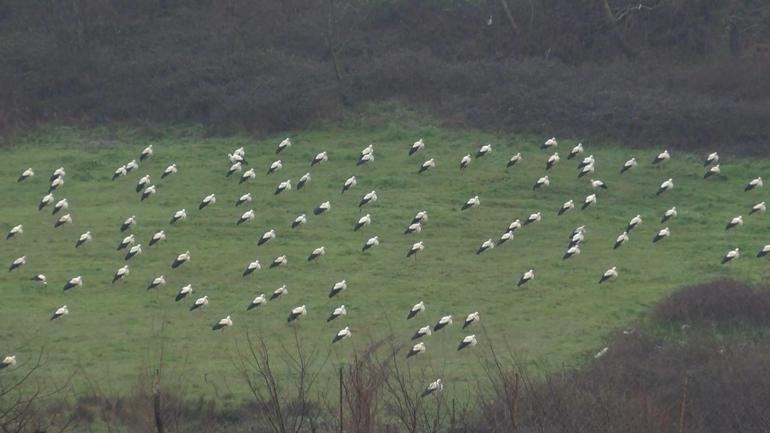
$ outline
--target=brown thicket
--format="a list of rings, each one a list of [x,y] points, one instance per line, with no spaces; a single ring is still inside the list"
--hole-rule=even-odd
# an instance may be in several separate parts
[[[763,0],[465,0],[349,0],[223,0],[62,0],[53,2],[5,0],[0,8],[0,133],[41,122],[81,122],[88,125],[114,121],[141,123],[201,122],[215,132],[247,131],[258,134],[306,127],[358,112],[363,104],[394,100],[428,113],[446,125],[613,139],[632,145],[649,145],[685,148],[716,148],[726,152],[766,154],[770,141],[767,119],[770,112],[770,4]]]

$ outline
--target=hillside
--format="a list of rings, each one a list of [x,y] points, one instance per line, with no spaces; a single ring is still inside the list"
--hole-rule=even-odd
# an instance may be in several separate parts
[[[194,129],[167,129],[150,133],[134,129],[100,129],[44,128],[24,134],[0,151],[1,230],[24,224],[24,235],[2,242],[2,264],[26,254],[26,266],[0,275],[3,354],[16,353],[22,366],[43,350],[47,361],[40,375],[60,382],[74,374],[73,384],[81,390],[94,380],[106,389],[121,390],[134,384],[138,372],[153,371],[161,355],[166,368],[184,375],[192,395],[224,395],[236,401],[248,391],[238,376],[238,360],[247,350],[245,336],[264,337],[270,347],[292,346],[294,331],[303,347],[329,354],[328,373],[379,337],[393,334],[405,351],[415,330],[451,313],[455,324],[426,338],[427,352],[411,361],[416,368],[444,376],[450,389],[464,385],[479,364],[473,349],[457,353],[456,345],[465,334],[475,333],[482,343],[506,344],[542,372],[581,363],[598,350],[607,333],[633,322],[674,287],[724,276],[750,281],[765,281],[770,275],[765,260],[754,257],[770,236],[765,214],[748,215],[750,207],[768,196],[762,188],[743,193],[745,183],[768,169],[768,161],[724,158],[720,175],[703,180],[702,156],[677,152],[659,168],[649,164],[660,150],[634,150],[610,144],[582,143],[596,161],[596,173],[578,180],[574,161],[565,157],[576,141],[559,139],[561,160],[549,173],[551,186],[533,192],[550,152],[539,148],[546,138],[392,124],[375,130],[356,127],[296,132],[255,140],[243,136],[209,137]],[[46,191],[50,174],[61,165],[66,169],[65,184],[53,195],[68,198],[73,222],[56,229],[50,207],[38,212],[37,204]],[[111,285],[114,272],[125,263],[124,251],[116,252],[122,221],[135,214],[138,222],[132,230],[145,251],[128,262],[131,272],[125,280]],[[543,221],[521,228],[512,240],[480,255],[475,252],[486,238],[497,239],[512,221],[541,210]],[[239,185],[237,176],[227,178],[228,153],[242,145],[257,178]],[[133,159],[150,143],[155,154],[129,175],[111,181],[113,170]],[[570,231],[582,224],[587,229],[581,255],[562,260]],[[245,309],[258,293],[268,294],[285,283],[290,293],[250,312]],[[612,250],[615,239],[637,213],[645,220],[622,247]],[[135,190],[136,180],[148,173],[159,192],[142,202]],[[419,209],[430,214],[421,233],[405,235],[403,231]],[[491,142],[494,150],[460,171],[460,158]],[[372,142],[376,160],[363,166],[355,165],[361,149]],[[718,263],[726,251],[739,246],[744,256],[727,266]],[[308,314],[290,325],[286,321],[290,308],[307,304]],[[331,346],[331,337],[343,326],[350,326],[353,337]],[[176,270],[169,267],[174,257],[189,249],[193,259]],[[327,324],[327,315],[339,304],[347,305],[348,315]],[[620,271],[617,280],[598,285],[600,275],[613,265]],[[212,333],[213,322],[232,314],[233,327]],[[188,311],[193,298],[208,295],[211,303],[198,311]],[[377,190],[378,202],[358,208],[359,199],[368,191]],[[169,239],[151,248],[147,244],[151,235],[163,228]],[[464,316],[478,310],[481,322],[461,331]],[[263,268],[246,278],[241,275],[247,263],[258,258]],[[312,249],[324,245],[328,253],[312,264],[305,260]],[[427,311],[407,322],[406,313],[421,299]],[[195,293],[181,302],[173,300],[178,290],[189,282]],[[84,286],[62,291],[66,279],[83,274]],[[285,268],[268,269],[271,259],[284,253],[290,262]],[[664,225],[671,227],[671,237],[652,244],[653,234]],[[416,241],[424,241],[425,250],[407,260],[406,250]],[[329,288],[345,278],[348,289],[330,300]],[[420,175],[416,169],[427,158],[435,158],[438,167]],[[531,267],[537,277],[518,289],[515,282]],[[659,224],[662,213],[675,205],[679,215],[666,224]],[[288,134],[294,144],[277,157],[274,148]],[[293,190],[274,196],[277,183],[292,178]],[[725,223],[742,213],[745,225],[726,232]],[[604,179],[609,189],[596,191],[589,186],[588,177]],[[619,168],[633,155],[640,165],[621,176]],[[675,188],[656,197],[659,183],[673,177]],[[557,217],[557,209],[570,198],[579,208]],[[238,226],[235,221],[251,206],[257,218]],[[311,211],[326,199],[332,203],[329,212],[316,217]],[[50,314],[65,303],[71,314],[51,322]],[[170,215],[184,207],[188,219],[170,226]],[[378,234],[381,244],[362,254],[362,243]],[[310,159],[325,149],[330,160],[311,168]],[[199,200],[215,192],[217,203],[198,211]],[[461,212],[462,203],[478,194],[481,206]],[[148,291],[148,282],[163,273],[168,284]],[[258,237],[273,227],[278,236],[260,247]],[[94,240],[76,249],[77,237],[89,229]],[[357,219],[371,213],[372,225],[353,231]],[[596,192],[597,204],[580,211],[584,196]],[[342,182],[354,174],[359,183],[341,195]],[[291,221],[302,212],[309,216],[306,224],[292,230]],[[426,147],[410,158],[408,148],[421,137]],[[234,207],[236,199],[251,191],[254,203]],[[280,157],[284,168],[266,176],[268,165]],[[313,179],[297,191],[296,180],[308,170]],[[180,172],[161,180],[162,171],[175,162]],[[15,180],[29,166],[37,175],[20,183]],[[506,170],[507,159],[519,151],[524,159]],[[29,279],[38,272],[47,274],[47,287]]]

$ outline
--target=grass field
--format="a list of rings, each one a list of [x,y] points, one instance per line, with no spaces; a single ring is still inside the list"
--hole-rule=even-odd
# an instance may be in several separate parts
[[[721,176],[703,180],[702,156],[672,152],[672,159],[658,168],[649,163],[661,149],[637,150],[614,145],[584,144],[597,161],[597,173],[610,189],[597,191],[598,203],[581,212],[579,205],[592,190],[587,179],[576,179],[576,162],[565,159],[576,140],[559,140],[560,163],[550,172],[551,187],[532,191],[550,152],[538,148],[547,137],[499,136],[482,132],[394,126],[377,129],[331,129],[289,133],[294,145],[276,158],[274,150],[284,136],[255,140],[243,137],[208,138],[195,129],[170,129],[152,135],[135,130],[44,128],[19,137],[0,150],[0,231],[24,223],[24,235],[0,242],[0,265],[26,254],[29,262],[19,270],[0,272],[0,355],[16,353],[20,372],[43,347],[47,361],[42,376],[58,381],[81,372],[107,392],[120,392],[132,384],[140,371],[155,368],[162,347],[165,366],[185,376],[192,394],[242,396],[248,393],[235,367],[247,331],[277,346],[290,340],[295,327],[304,344],[330,346],[329,370],[373,339],[392,332],[407,345],[416,329],[452,313],[455,324],[424,339],[429,350],[409,362],[443,376],[450,388],[471,378],[478,360],[472,350],[456,352],[457,344],[466,333],[482,334],[478,323],[465,332],[461,328],[464,315],[478,310],[489,339],[508,344],[543,371],[583,362],[599,349],[607,332],[638,320],[656,300],[681,285],[724,276],[760,282],[770,277],[768,261],[754,256],[770,239],[766,214],[747,215],[752,205],[767,198],[766,188],[744,193],[747,181],[768,171],[769,161],[723,158]],[[53,195],[69,199],[73,223],[56,229],[50,207],[38,212],[37,204],[47,190],[49,175],[59,166],[66,167],[66,184]],[[134,231],[145,252],[129,262],[131,272],[125,281],[111,285],[112,274],[124,263],[124,252],[116,252],[122,221],[133,214],[139,219]],[[543,221],[520,229],[513,240],[478,256],[476,249],[487,238],[497,239],[510,222],[542,210]],[[237,176],[227,178],[228,152],[243,145],[258,177],[239,186]],[[155,154],[130,175],[111,181],[113,170],[138,156],[146,144],[154,144]],[[570,231],[581,224],[588,228],[581,255],[562,261]],[[662,213],[675,205],[680,215],[670,222],[672,237],[652,244]],[[247,313],[247,305],[258,293],[268,294],[285,283],[290,294]],[[645,218],[626,245],[613,251],[613,242],[636,213]],[[277,183],[288,178],[295,182],[308,170],[313,177],[304,189],[273,195]],[[149,173],[159,192],[142,203],[134,189],[137,179]],[[459,160],[485,143],[494,143],[494,150],[460,173]],[[418,210],[427,210],[430,218],[421,234],[403,235],[404,229]],[[373,142],[376,161],[356,167],[359,151]],[[309,313],[294,324],[286,324],[290,308],[306,303]],[[722,254],[737,245],[744,255],[732,264],[720,265]],[[212,323],[230,313],[235,325],[221,332],[211,332]],[[380,200],[360,211],[357,204],[364,193],[375,189]],[[192,261],[173,271],[170,265],[177,254],[190,249]],[[354,337],[331,346],[332,335],[347,324]],[[349,315],[327,324],[326,317],[339,304],[346,304]],[[611,266],[618,267],[619,279],[599,286],[598,279]],[[422,299],[428,310],[411,320],[404,320],[410,307]],[[422,239],[426,247],[415,260],[404,257],[409,246]],[[192,297],[175,303],[174,294],[189,282],[195,287]],[[193,299],[208,294],[211,304],[198,311],[187,311]],[[332,284],[346,278],[349,288],[331,300],[328,296]],[[83,274],[84,285],[65,292],[61,289],[68,278]],[[372,215],[372,225],[354,233],[353,224],[366,212]],[[567,199],[574,199],[579,208],[557,218],[556,211]],[[521,288],[515,287],[520,275],[533,267],[537,277]],[[165,228],[168,240],[150,249],[149,237]],[[480,207],[460,212],[461,205],[472,195],[480,195]],[[438,167],[421,175],[416,174],[421,162],[435,157]],[[236,227],[236,219],[251,206],[257,219]],[[263,269],[244,279],[242,269],[257,258]],[[277,230],[277,238],[260,247],[256,241],[269,228]],[[310,264],[305,257],[322,244],[328,255]],[[634,155],[640,166],[620,176],[618,168]],[[359,185],[341,196],[342,181],[355,174]],[[285,254],[290,262],[285,268],[267,269],[273,258]],[[326,149],[330,160],[310,169],[311,157]],[[199,200],[214,192],[218,203],[199,212]],[[362,254],[364,240],[378,234],[382,244]],[[422,136],[427,147],[409,158],[409,145]],[[657,186],[670,176],[675,189],[656,197]],[[170,227],[171,214],[186,207],[188,219]],[[333,207],[328,213],[314,217],[311,210],[328,199]],[[740,213],[747,223],[725,232],[726,222]],[[285,167],[274,175],[265,175],[268,165],[279,157]],[[88,229],[94,240],[76,250],[75,240]],[[50,322],[51,313],[65,303],[71,314]],[[148,282],[164,273],[167,285],[147,291]],[[519,165],[506,170],[507,159],[518,151],[525,157]],[[251,191],[255,202],[235,208],[236,198]],[[162,170],[174,161],[180,172],[161,181]],[[27,166],[35,169],[36,176],[18,184],[16,179]],[[309,223],[293,231],[291,221],[304,212]],[[29,280],[40,271],[48,276],[48,287]],[[84,388],[83,375],[76,374],[74,384]]]

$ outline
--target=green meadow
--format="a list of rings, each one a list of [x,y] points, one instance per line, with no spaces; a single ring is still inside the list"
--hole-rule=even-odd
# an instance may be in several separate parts
[[[769,171],[770,161],[722,156],[720,175],[704,180],[703,156],[671,150],[672,159],[657,167],[650,163],[661,149],[633,149],[617,144],[584,142],[585,153],[572,161],[566,158],[577,139],[559,138],[560,161],[549,173],[551,185],[533,192],[532,184],[545,173],[545,160],[553,151],[539,148],[549,136],[497,135],[489,132],[391,124],[380,128],[355,127],[294,131],[258,140],[244,136],[210,137],[193,127],[167,130],[43,128],[12,138],[0,151],[0,231],[0,265],[26,254],[28,263],[16,271],[0,271],[0,357],[15,353],[20,364],[0,375],[21,374],[42,351],[45,362],[38,375],[58,384],[69,379],[78,390],[97,382],[105,393],[120,393],[134,384],[137,376],[160,366],[184,378],[191,395],[243,397],[249,392],[240,375],[240,359],[247,350],[247,336],[264,339],[280,358],[281,346],[292,346],[295,332],[302,346],[326,356],[326,376],[376,340],[392,334],[405,355],[415,330],[451,313],[454,324],[423,339],[428,350],[408,363],[443,379],[450,389],[473,380],[482,347],[490,343],[511,349],[542,372],[584,363],[598,351],[609,332],[636,324],[660,298],[683,285],[725,277],[757,282],[770,278],[770,258],[756,258],[757,251],[770,240],[767,214],[748,215],[753,204],[767,199],[767,187],[744,193],[746,182]],[[66,169],[65,183],[53,196],[68,199],[73,222],[55,229],[50,206],[38,212],[37,203],[47,192],[49,175],[60,166]],[[132,230],[145,251],[129,261],[130,273],[125,280],[112,285],[113,273],[125,263],[125,251],[117,251],[121,222],[134,214],[139,222]],[[542,221],[517,230],[514,239],[481,254],[475,252],[488,237],[496,241],[512,221],[542,211]],[[238,176],[226,177],[229,153],[242,145],[257,177],[239,185]],[[111,181],[114,169],[138,157],[146,145],[153,144],[155,154],[129,175]],[[581,255],[562,260],[571,230],[584,224],[587,229]],[[663,212],[676,205],[679,215],[668,223],[672,236],[653,245]],[[284,284],[289,294],[250,311],[245,308],[260,292],[268,295]],[[625,245],[613,251],[614,240],[637,213],[644,219]],[[136,180],[148,173],[159,192],[143,202],[135,191]],[[591,153],[596,159],[596,173],[578,180],[577,162]],[[430,215],[421,233],[403,234],[414,215],[422,209]],[[493,151],[460,170],[459,160],[489,142]],[[373,143],[375,161],[357,167],[360,150]],[[305,304],[309,312],[295,323],[286,323],[290,308]],[[457,352],[458,341],[474,332],[480,346]],[[719,263],[726,251],[740,246],[742,257],[724,266]],[[176,255],[189,249],[192,260],[175,270],[170,266]],[[218,333],[211,330],[214,322],[231,314],[234,325]],[[600,275],[614,265],[620,274],[616,280],[599,285]],[[335,282],[345,279],[349,288],[331,299],[327,294]],[[333,335],[347,325],[353,337],[331,345]],[[479,311],[481,322],[461,330],[466,314]],[[406,251],[416,241],[424,241],[425,250],[408,260]],[[744,216],[745,225],[726,232],[725,224],[736,215]],[[343,303],[348,315],[327,323],[328,314]],[[515,284],[527,269],[534,269],[536,278],[519,288]],[[66,280],[82,274],[84,285],[64,292]],[[359,208],[360,198],[375,189],[379,201]],[[291,178],[294,189],[274,196],[277,183]],[[426,311],[406,321],[410,307],[424,300]],[[51,312],[66,303],[71,314],[52,322]],[[673,177],[675,188],[656,197],[659,183]],[[479,195],[481,206],[461,212],[460,207],[472,196]],[[164,228],[168,239],[150,248],[150,236]],[[595,192],[599,201],[584,211],[579,208],[585,196]],[[216,193],[217,204],[198,211],[202,197]],[[193,300],[207,294],[209,306],[189,312]],[[193,285],[193,294],[176,303],[175,295],[186,284]],[[5,241],[5,232],[22,223],[25,234]],[[188,219],[170,226],[171,214],[184,207]],[[318,246],[325,246],[327,255],[308,263],[307,256]],[[556,210],[571,198],[578,208],[558,217]],[[258,259],[263,269],[242,278],[245,266]],[[438,167],[418,175],[421,162],[434,157]],[[288,135],[294,144],[278,156],[274,148]],[[310,159],[326,150],[330,160],[310,168]],[[359,184],[341,195],[343,181],[354,174]],[[275,228],[277,238],[258,247],[260,235]],[[239,216],[253,207],[255,220],[236,226]],[[371,213],[372,224],[354,232],[356,220]],[[363,242],[377,234],[381,244],[362,253]],[[75,241],[89,229],[94,240],[76,249]],[[422,137],[426,148],[409,157],[409,146]],[[621,165],[634,156],[640,165],[621,175]],[[316,217],[312,209],[328,199],[332,209]],[[286,254],[288,266],[269,269],[272,259]],[[164,274],[167,285],[147,290],[150,280]],[[281,158],[284,169],[267,176],[268,165]],[[608,190],[593,190],[588,178],[605,180]],[[161,180],[163,169],[176,162],[179,172]],[[235,207],[236,199],[250,191],[254,202]],[[524,160],[507,170],[506,161],[519,151]],[[36,175],[17,183],[18,174],[32,166]],[[308,171],[313,179],[297,191],[297,179]],[[293,219],[307,213],[308,223],[292,230]],[[47,287],[30,279],[38,272],[48,276]]]

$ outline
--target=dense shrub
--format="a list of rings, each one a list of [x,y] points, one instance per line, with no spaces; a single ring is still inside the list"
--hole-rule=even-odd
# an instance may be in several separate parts
[[[685,287],[673,293],[658,303],[654,308],[653,315],[656,320],[664,322],[675,322],[699,324],[766,326],[770,324],[770,290],[754,288],[744,283],[730,280],[722,280]]]
[[[96,0],[65,0],[52,3],[6,0],[0,9],[0,132],[42,121],[100,123],[113,121],[200,122],[217,132],[240,130],[261,133],[309,127],[317,122],[356,113],[366,103],[396,100],[423,110],[450,125],[618,140],[631,145],[664,145],[671,148],[707,148],[764,155],[770,146],[770,88],[768,83],[770,31],[765,31],[770,5],[760,0],[725,2],[694,0],[665,0],[640,8],[636,0],[608,0],[615,23],[609,25],[600,0],[581,2],[566,0],[507,0],[514,26],[499,1],[393,0],[318,1],[304,0],[260,1]]]

